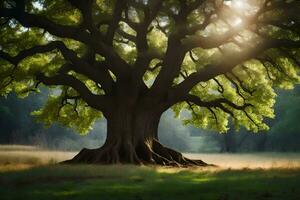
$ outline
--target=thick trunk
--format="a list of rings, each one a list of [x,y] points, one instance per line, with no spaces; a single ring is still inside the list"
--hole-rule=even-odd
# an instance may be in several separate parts
[[[83,163],[116,164],[120,163],[139,164],[153,164],[179,166],[198,165],[203,166],[207,164],[199,160],[196,161],[185,158],[181,153],[166,147],[159,143],[158,138],[158,126],[161,114],[161,113],[153,111],[141,109],[116,109],[107,116],[107,138],[105,143],[100,149],[84,149],[71,160],[64,162],[67,163]]]

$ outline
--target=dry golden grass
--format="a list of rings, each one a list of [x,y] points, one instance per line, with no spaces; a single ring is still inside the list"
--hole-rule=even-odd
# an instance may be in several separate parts
[[[215,153],[210,153],[208,154],[185,154],[188,158],[201,159],[208,163],[214,164],[224,169],[229,169],[227,168],[236,169],[241,169],[246,168],[253,169],[262,168],[260,169],[283,168],[300,168],[300,153],[239,153],[233,154],[225,153],[221,154]]]
[[[76,153],[76,152],[53,151],[41,149],[37,147],[32,146],[14,145],[0,145],[0,171],[6,171],[26,169],[32,167],[44,165],[53,164],[72,158]]]
[[[195,169],[198,170],[214,170],[218,169],[222,170],[227,169],[242,169],[246,168],[251,169],[259,169],[257,168],[266,169],[280,168],[295,169],[300,169],[300,158],[299,153],[258,153],[254,154],[246,153],[241,154],[184,154],[188,157],[197,159],[201,159],[208,163],[214,164],[220,166],[216,168]],[[77,152],[52,151],[39,148],[34,146],[12,145],[0,145],[0,172],[6,171],[10,171],[21,170],[38,166],[53,164],[72,158]],[[158,170],[166,172],[177,172],[182,169],[158,168]]]
[[[35,146],[23,145],[0,145],[0,151],[19,151],[17,150],[22,151],[35,151],[39,149],[39,148]]]

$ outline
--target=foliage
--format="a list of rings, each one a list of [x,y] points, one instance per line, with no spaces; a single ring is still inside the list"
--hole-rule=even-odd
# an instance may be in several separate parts
[[[50,126],[53,122],[53,121],[57,121],[64,125],[64,126],[72,128],[72,127],[76,127],[76,130],[81,133],[85,133],[89,132],[92,128],[92,126],[97,119],[101,118],[101,113],[89,107],[85,106],[85,102],[81,101],[76,103],[76,106],[69,104],[62,107],[60,104],[62,100],[61,96],[57,97],[58,96],[50,96],[45,106],[40,110],[31,113],[36,116],[38,120],[44,122],[46,126]]]
[[[242,127],[256,132],[269,129],[264,118],[274,118],[275,87],[289,89],[299,82],[300,45],[299,16],[297,12],[300,6],[298,1],[270,1],[266,0],[246,1],[240,11],[235,8],[235,1],[199,1],[195,0],[183,1],[162,1],[158,0],[140,1],[109,1],[105,0],[87,1],[61,0],[57,1],[43,0],[17,1],[5,0],[0,3],[0,18],[2,22],[0,33],[0,78],[1,82],[0,95],[6,95],[13,91],[20,97],[26,97],[31,92],[39,92],[39,85],[43,84],[50,87],[53,91],[44,107],[33,113],[37,118],[48,126],[57,121],[82,133],[87,133],[97,119],[107,115],[115,105],[116,98],[120,97],[124,106],[133,99],[138,103],[141,94],[149,94],[154,103],[146,106],[151,108],[155,105],[164,105],[163,112],[172,106],[176,116],[181,117],[185,124],[191,124],[201,128],[226,132],[231,121],[237,130]],[[133,84],[125,88],[124,82]],[[182,111],[189,114],[179,115]]]

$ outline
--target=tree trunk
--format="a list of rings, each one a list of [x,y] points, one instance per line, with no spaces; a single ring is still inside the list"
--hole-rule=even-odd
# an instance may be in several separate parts
[[[154,164],[172,166],[189,166],[194,165],[203,166],[208,165],[200,160],[192,160],[185,158],[182,154],[159,143],[158,138],[158,126],[160,119],[162,113],[150,110],[141,109],[115,108],[107,117],[107,137],[104,145],[97,149],[88,149],[84,148],[72,159],[62,163],[77,163],[100,164],[116,164],[120,163],[125,164]]]

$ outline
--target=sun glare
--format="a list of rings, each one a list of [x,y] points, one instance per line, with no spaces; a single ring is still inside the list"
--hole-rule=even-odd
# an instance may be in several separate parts
[[[232,21],[232,25],[236,27],[236,26],[240,26],[243,22],[244,21],[240,18],[237,18]]]
[[[241,11],[247,8],[247,3],[243,0],[233,0],[232,3],[232,7],[237,10],[240,11]]]
[[[250,4],[248,0],[228,0],[223,3],[230,8],[233,12],[231,17],[230,18],[230,24],[235,27],[237,26],[241,26],[243,24],[244,20],[243,18],[253,14],[254,11],[255,13],[255,8]]]
[[[243,13],[244,12],[248,12],[251,7],[249,4],[250,3],[246,0],[228,0],[230,1],[225,1],[225,5],[226,5],[233,9],[237,12]]]

